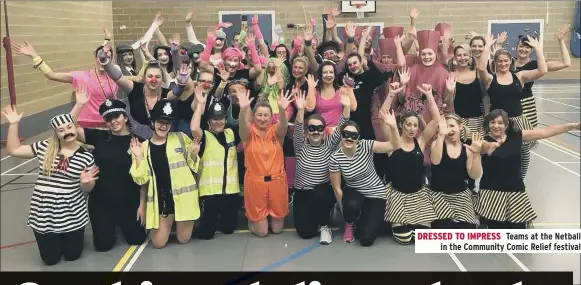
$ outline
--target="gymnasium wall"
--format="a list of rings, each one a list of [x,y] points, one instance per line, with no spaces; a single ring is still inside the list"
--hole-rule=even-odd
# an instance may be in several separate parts
[[[237,11],[272,10],[276,12],[276,22],[284,27],[287,44],[294,35],[294,29],[286,29],[286,23],[305,23],[305,17],[314,17],[319,23],[323,7],[340,1],[265,1],[218,0],[208,1],[170,2],[166,1],[70,2],[37,1],[33,2],[8,1],[9,22],[12,41],[26,40],[33,44],[37,52],[47,61],[54,71],[69,71],[93,68],[93,51],[103,40],[102,27],[111,28],[115,44],[133,42],[143,35],[150,25],[156,12],[162,10],[167,20],[160,29],[168,39],[177,32],[185,39],[184,19],[188,8],[195,7],[193,24],[198,38],[204,42],[207,28],[216,24],[218,20],[218,11]],[[366,15],[365,19],[357,20],[354,14],[340,15],[338,22],[354,21],[360,23],[383,22],[387,25],[409,25],[409,9],[414,6],[419,10],[418,29],[431,29],[439,22],[452,22],[457,42],[464,42],[464,36],[470,31],[486,33],[488,20],[546,19],[544,49],[547,59],[558,59],[560,55],[554,35],[560,27],[573,21],[574,1],[544,2],[523,1],[515,2],[449,2],[429,1],[412,3],[377,1],[377,13]],[[49,81],[39,71],[32,69],[30,57],[14,56],[18,107],[27,116],[65,104],[70,101],[72,89],[69,85]],[[573,66],[565,71],[547,74],[544,78],[579,78],[580,68],[580,58],[573,58]],[[0,106],[6,106],[9,101],[3,51],[0,58],[2,63],[0,80]],[[2,9],[1,36],[5,35]],[[155,36],[150,47],[155,44]],[[3,117],[0,123],[6,123]]]
[[[87,70],[94,67],[94,59],[92,55],[96,47],[104,41],[103,27],[107,27],[112,32],[112,2],[96,2],[8,1],[7,5],[10,37],[12,42],[28,41],[55,72],[65,72],[77,70]],[[70,85],[50,81],[44,77],[41,72],[32,68],[32,60],[27,56],[13,56],[18,110],[27,116],[65,104],[71,100],[72,89]],[[4,107],[10,103],[9,98],[5,59],[5,51],[2,47],[0,60],[1,64],[0,89],[0,106]],[[4,20],[4,8],[1,4],[1,27],[0,34],[3,38],[6,34]],[[45,124],[48,128],[48,122],[37,122],[37,124]],[[3,115],[0,123],[6,123]]]

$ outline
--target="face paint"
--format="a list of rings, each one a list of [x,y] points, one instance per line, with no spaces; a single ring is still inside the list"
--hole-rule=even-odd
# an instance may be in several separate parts
[[[158,83],[158,79],[156,78],[151,78],[150,81],[150,83]]]
[[[204,89],[209,89],[213,86],[209,83],[205,82],[201,84],[201,87]]]

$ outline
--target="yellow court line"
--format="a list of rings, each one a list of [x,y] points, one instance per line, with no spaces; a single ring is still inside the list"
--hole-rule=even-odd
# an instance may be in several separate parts
[[[126,252],[113,269],[112,271],[115,272],[120,272],[124,267],[127,263],[137,248],[137,246],[135,245],[131,245]]]
[[[577,159],[579,159],[581,154],[555,141],[546,139],[545,140],[541,140],[541,142],[546,144],[551,147],[553,147],[566,153],[569,154]]]

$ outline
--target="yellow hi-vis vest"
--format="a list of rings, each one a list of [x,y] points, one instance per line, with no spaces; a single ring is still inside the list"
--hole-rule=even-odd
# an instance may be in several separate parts
[[[166,144],[166,152],[169,164],[172,193],[175,206],[175,210],[174,221],[192,221],[197,220],[200,216],[199,195],[198,186],[192,172],[197,172],[200,160],[198,157],[195,162],[187,153],[191,140],[184,133],[169,132]],[[143,185],[148,184],[146,209],[146,229],[159,229],[159,213],[158,196],[156,182],[156,177],[154,172],[149,149],[149,139],[143,143],[143,160],[139,166],[136,165],[135,156],[131,156],[133,161],[130,171],[134,181],[139,185]]]
[[[211,132],[205,130],[205,149],[200,162],[200,168],[198,174],[200,196],[205,196],[225,194],[235,194],[240,193],[238,169],[237,151],[233,129],[226,128],[224,132],[228,147],[225,149]]]

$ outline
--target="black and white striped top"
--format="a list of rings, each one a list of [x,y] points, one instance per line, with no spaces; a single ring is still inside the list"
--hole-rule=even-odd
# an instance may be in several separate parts
[[[32,149],[38,160],[39,164],[39,173],[35,187],[32,195],[28,220],[27,224],[36,232],[41,233],[61,233],[70,232],[81,228],[87,225],[89,221],[87,205],[86,200],[80,186],[80,175],[86,168],[94,165],[94,159],[91,153],[80,148],[69,158],[66,170],[59,170],[57,166],[61,160],[57,157],[54,163],[55,167],[49,177],[45,175],[43,169],[43,164],[45,152],[49,144],[49,140],[32,143]]]
[[[342,116],[335,130],[325,138],[319,146],[314,146],[310,144],[305,136],[304,123],[296,124],[293,136],[293,141],[296,157],[296,169],[294,187],[298,190],[303,190],[312,189],[317,185],[330,182],[329,171],[329,159],[331,155],[337,148],[340,142],[340,129],[342,125],[346,123],[349,119]]]
[[[342,176],[345,181],[347,187],[356,189],[364,196],[368,198],[376,198],[387,199],[387,194],[386,185],[382,182],[374,168],[373,153],[372,149],[375,141],[373,140],[359,140],[356,147],[356,151],[352,159],[345,155],[341,148],[334,152],[331,157],[329,167],[330,172],[341,172]]]

